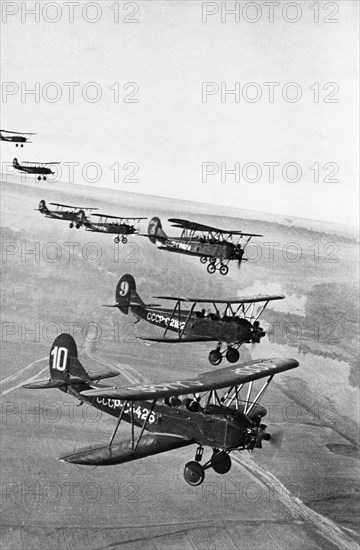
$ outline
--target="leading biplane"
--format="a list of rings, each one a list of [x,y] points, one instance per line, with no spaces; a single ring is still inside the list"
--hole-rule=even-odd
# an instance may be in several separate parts
[[[89,231],[116,234],[114,241],[117,245],[120,241],[120,235],[122,235],[121,241],[125,244],[128,242],[127,235],[131,235],[137,232],[135,225],[136,221],[138,223],[143,220],[148,218],[136,217],[122,217],[97,213],[92,215],[99,217],[99,222],[90,221],[86,226],[86,230]]]
[[[213,365],[219,365],[224,355],[230,363],[236,363],[239,359],[239,348],[244,343],[259,343],[265,332],[261,327],[258,319],[270,301],[284,299],[284,295],[261,295],[249,297],[240,297],[225,299],[197,298],[189,298],[169,296],[157,296],[156,298],[175,302],[174,308],[163,308],[157,304],[145,304],[137,292],[135,280],[131,275],[125,274],[118,282],[115,293],[116,304],[106,307],[115,307],[125,314],[130,312],[136,316],[138,320],[142,319],[163,329],[163,335],[159,338],[144,336],[142,340],[164,343],[174,343],[207,342],[216,341],[218,346],[209,353],[209,362]],[[204,305],[212,306],[212,310],[205,310]],[[187,304],[191,304],[190,310],[182,307]],[[176,332],[176,336],[172,338],[168,334]],[[226,348],[222,350],[222,342],[226,342]],[[257,304],[261,304],[259,310],[255,309]]]
[[[59,162],[35,163],[36,162],[25,161],[20,165],[16,157],[13,160],[13,167],[17,170],[27,173],[31,174],[38,175],[37,179],[40,181],[41,179],[46,180],[48,175],[53,175],[55,172],[51,170],[48,166],[53,166],[61,163]]]
[[[36,135],[35,133],[23,132],[16,132],[4,130],[0,130],[0,141],[4,141],[14,143],[17,148],[18,146],[23,147],[25,142],[26,143],[31,143],[27,137],[25,136]]]
[[[75,340],[68,334],[62,334],[55,339],[51,348],[49,360],[50,379],[28,383],[22,387],[29,389],[45,389],[56,388],[116,418],[116,426],[108,443],[80,449],[60,457],[61,461],[83,465],[98,466],[115,465],[191,445],[197,445],[195,459],[186,464],[184,470],[185,481],[192,486],[200,485],[204,481],[205,470],[212,468],[217,474],[226,474],[231,468],[230,452],[235,451],[251,451],[262,446],[262,442],[272,439],[261,420],[268,412],[258,403],[275,375],[297,367],[299,363],[293,359],[267,359],[257,360],[197,375],[193,378],[177,380],[169,383],[149,384],[122,387],[98,385],[100,379],[116,376],[118,372],[87,373],[79,360]],[[122,420],[130,424],[130,438],[114,439]],[[201,465],[205,446],[213,450],[210,459]],[[254,381],[266,379],[259,389],[253,387]]]
[[[159,249],[189,255],[200,257],[200,262],[204,264],[208,263],[207,268],[208,273],[212,274],[219,270],[220,274],[225,275],[229,272],[228,263],[231,261],[237,261],[238,266],[247,259],[243,257],[246,247],[249,243],[252,237],[261,237],[262,235],[233,230],[225,230],[182,219],[172,218],[168,220],[174,227],[182,229],[180,237],[168,237],[164,231],[159,217],[153,217],[149,223],[147,236],[153,244],[157,245]]]
[[[82,225],[89,223],[89,219],[86,214],[86,212],[90,212],[98,209],[91,207],[81,207],[68,205],[57,203],[50,203],[50,205],[55,206],[55,209],[51,210],[47,207],[45,200],[41,200],[39,203],[38,211],[46,217],[49,218],[60,220],[70,221],[69,227],[72,228],[75,226],[78,230]]]

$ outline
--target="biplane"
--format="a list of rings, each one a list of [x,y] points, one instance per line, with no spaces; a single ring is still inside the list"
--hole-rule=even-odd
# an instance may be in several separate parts
[[[145,336],[139,339],[162,343],[217,342],[216,348],[209,352],[208,360],[213,365],[219,365],[224,357],[231,363],[236,363],[239,359],[239,348],[244,343],[259,343],[265,332],[261,327],[258,319],[270,301],[283,299],[284,295],[263,295],[248,297],[240,297],[225,299],[197,298],[189,298],[169,296],[157,296],[156,299],[170,300],[176,303],[172,309],[162,307],[157,304],[146,304],[137,293],[135,279],[127,273],[118,282],[115,293],[116,304],[106,307],[115,307],[125,314],[131,313],[136,316],[138,320],[142,319],[163,329],[163,335],[158,338]],[[204,305],[212,306],[212,310],[205,310]],[[183,309],[185,304],[191,304],[190,309]],[[226,348],[222,350],[222,343],[226,342]],[[261,304],[260,310],[256,309],[256,304]],[[175,337],[170,337],[170,333],[176,333]]]
[[[92,215],[100,218],[98,222],[91,221],[86,226],[86,230],[89,231],[116,234],[114,241],[117,245],[120,241],[120,235],[122,235],[121,241],[125,244],[128,242],[127,236],[136,233],[135,223],[148,218],[136,217],[122,217],[97,213]]]
[[[41,179],[46,180],[49,174],[53,175],[55,172],[51,170],[48,166],[56,165],[61,163],[59,162],[38,163],[27,161],[25,161],[20,165],[16,157],[13,160],[13,167],[17,170],[27,173],[31,174],[38,175],[37,179],[40,181]]]
[[[207,268],[208,273],[213,274],[218,270],[222,275],[226,275],[229,270],[228,263],[234,260],[238,262],[239,267],[242,261],[247,261],[243,258],[246,247],[249,243],[252,237],[261,237],[262,235],[233,230],[225,230],[182,219],[172,218],[168,220],[174,227],[183,229],[179,237],[168,237],[164,231],[159,217],[153,217],[149,223],[147,236],[153,244],[157,245],[159,249],[177,253],[200,257],[200,262],[204,264],[208,263]]]
[[[88,373],[79,360],[75,341],[70,334],[61,334],[53,341],[49,359],[50,379],[27,383],[23,387],[29,389],[47,389],[56,388],[116,418],[116,425],[108,443],[80,449],[60,457],[60,461],[91,466],[106,466],[124,463],[191,445],[197,445],[195,459],[186,464],[184,470],[185,481],[192,486],[198,486],[203,482],[206,470],[210,469],[219,474],[226,474],[231,468],[230,452],[235,451],[251,451],[262,446],[262,442],[272,439],[262,420],[268,411],[258,403],[276,374],[298,367],[298,362],[293,359],[260,359],[197,375],[193,378],[158,384],[145,384],[121,387],[98,384],[99,380],[116,376],[118,372],[111,371]],[[130,437],[120,440],[115,438],[122,420],[130,424]],[[210,459],[201,465],[205,446],[213,450]],[[260,387],[255,389],[254,381],[267,379]]]
[[[3,141],[15,143],[15,146],[18,147],[18,146],[23,147],[25,142],[26,143],[31,143],[27,137],[25,136],[36,135],[35,133],[21,132],[16,132],[4,130],[0,130],[0,141]]]
[[[83,225],[89,223],[89,219],[86,215],[87,211],[97,210],[97,208],[89,207],[81,207],[68,205],[57,203],[50,203],[50,205],[55,206],[55,210],[50,210],[47,206],[45,200],[41,200],[39,203],[38,211],[46,217],[49,218],[60,220],[70,221],[69,227],[72,228],[75,226],[77,230]]]

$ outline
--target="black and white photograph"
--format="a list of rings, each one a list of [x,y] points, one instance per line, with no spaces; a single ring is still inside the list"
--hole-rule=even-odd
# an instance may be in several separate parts
[[[1,144],[1,412],[0,435],[1,513],[0,550],[360,550],[359,338],[359,0],[213,0],[1,0]]]

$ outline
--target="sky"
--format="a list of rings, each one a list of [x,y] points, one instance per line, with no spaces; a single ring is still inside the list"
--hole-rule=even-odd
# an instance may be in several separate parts
[[[2,66],[1,127],[9,130],[35,132],[33,143],[20,150],[2,141],[2,172],[10,172],[11,158],[38,162],[61,161],[61,171],[56,175],[64,180],[149,194],[342,223],[358,223],[358,2],[354,0],[331,2],[249,2],[154,1],[130,2],[31,2],[2,2],[1,62]]]

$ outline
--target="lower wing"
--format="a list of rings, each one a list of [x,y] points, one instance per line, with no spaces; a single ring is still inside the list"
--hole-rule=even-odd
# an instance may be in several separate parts
[[[216,341],[220,340],[217,338],[198,336],[200,337],[190,337],[184,336],[180,338],[168,338],[164,337],[160,338],[152,337],[137,337],[137,339],[146,341],[150,341],[162,343],[180,343],[201,342],[205,342]]]
[[[62,456],[59,460],[71,463],[96,466],[97,465],[114,465],[123,463],[183,447],[194,443],[194,441],[188,438],[171,434],[151,433],[143,434],[138,444],[134,449],[132,438],[108,445],[84,448],[67,455]]]

